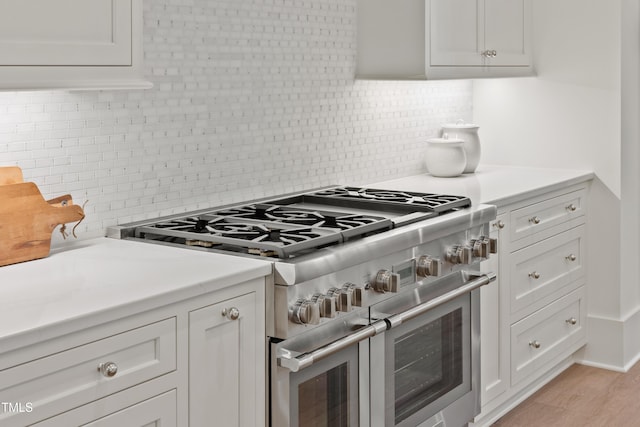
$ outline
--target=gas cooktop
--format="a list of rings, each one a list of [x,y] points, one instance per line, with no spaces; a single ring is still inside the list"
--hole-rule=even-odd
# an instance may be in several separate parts
[[[192,246],[219,251],[288,259],[316,249],[385,231],[468,207],[472,204],[467,197],[343,186],[323,189],[306,193],[285,196],[263,201],[195,212],[154,221],[118,226],[119,237],[131,237],[163,243]]]

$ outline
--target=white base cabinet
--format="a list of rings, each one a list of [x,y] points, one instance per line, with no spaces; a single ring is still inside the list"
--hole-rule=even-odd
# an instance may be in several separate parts
[[[176,416],[177,392],[172,390],[101,417],[96,418],[102,411],[94,405],[89,405],[80,408],[35,424],[34,427],[74,426],[101,427],[126,426],[137,427],[178,427]]]
[[[497,281],[482,291],[481,320],[481,402],[482,412],[471,425],[480,426],[490,425],[529,394],[569,366],[573,353],[586,344],[586,280],[585,267],[587,240],[586,232],[588,183],[534,197],[508,206],[499,206],[497,220],[492,223],[492,236],[498,238],[499,256],[486,262],[482,268],[499,272]]]
[[[265,279],[260,278],[127,317],[118,319],[84,330],[79,326],[77,332],[0,354],[0,424],[4,427],[23,427],[27,425],[46,427],[67,427],[77,425],[102,427],[121,425],[139,427],[160,426],[164,427],[185,426],[202,427],[223,425],[244,426],[264,425],[265,418]]]
[[[258,376],[264,377],[264,372],[259,365],[265,361],[256,358],[258,354],[264,354],[261,344],[265,339],[264,335],[258,336],[256,332],[256,294],[251,293],[193,311],[189,315],[189,409],[191,426],[256,426],[264,423],[264,418],[259,419],[255,409],[263,405],[264,381]]]

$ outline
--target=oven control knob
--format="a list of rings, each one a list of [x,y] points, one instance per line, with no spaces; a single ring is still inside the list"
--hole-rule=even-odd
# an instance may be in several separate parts
[[[458,245],[452,247],[447,251],[446,258],[450,263],[455,264],[471,264],[473,261],[473,248],[469,246],[463,245]]]
[[[399,278],[398,274],[393,273],[388,270],[379,270],[371,283],[371,285],[375,291],[383,293],[388,292],[397,292],[399,285]]]
[[[422,277],[435,276],[440,276],[442,269],[442,262],[437,258],[432,257],[428,255],[423,255],[418,258],[417,263],[417,267],[416,271],[418,276]]]
[[[473,250],[473,257],[487,258],[489,255],[489,244],[488,240],[483,235],[477,239],[471,239],[470,244]]]
[[[366,302],[366,287],[363,285],[359,286],[355,284],[351,283],[346,283],[343,285],[343,289],[351,292],[351,302],[352,306],[362,307]]]
[[[497,239],[491,238],[485,236],[481,236],[476,239],[471,240],[470,244],[473,250],[473,256],[484,258],[488,258],[489,254],[493,254],[497,253]]]
[[[337,310],[341,312],[347,312],[351,311],[352,299],[351,301],[352,292],[344,289],[340,289],[335,287],[329,289],[327,295],[334,297],[336,301]]]
[[[320,312],[318,304],[303,298],[299,298],[290,309],[289,317],[292,322],[300,324],[308,324],[317,325],[320,321]]]
[[[336,299],[331,296],[317,293],[312,296],[311,301],[318,304],[319,308],[319,313],[320,317],[329,318],[334,318],[336,315]]]

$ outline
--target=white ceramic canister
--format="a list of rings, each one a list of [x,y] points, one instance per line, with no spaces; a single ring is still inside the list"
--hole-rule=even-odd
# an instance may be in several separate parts
[[[435,138],[427,140],[428,145],[426,155],[426,165],[429,173],[434,176],[439,177],[453,177],[461,175],[467,163],[466,155],[463,146],[464,142],[462,139],[450,138],[446,134],[441,138]]]
[[[464,148],[467,158],[467,163],[463,173],[473,173],[476,169],[479,163],[481,154],[480,140],[478,135],[479,125],[464,123],[464,120],[459,120],[454,124],[446,124],[441,126],[443,135],[448,133],[449,137],[462,139],[464,142]]]

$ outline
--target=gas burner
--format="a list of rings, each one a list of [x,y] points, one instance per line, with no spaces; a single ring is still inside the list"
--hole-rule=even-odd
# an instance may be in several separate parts
[[[471,206],[471,202],[467,197],[426,193],[420,193],[401,191],[375,189],[369,188],[347,187],[337,187],[315,192],[313,196],[325,197],[335,199],[341,199],[366,202],[377,202],[392,205],[402,205],[420,210],[426,210],[438,213]]]
[[[200,216],[193,216],[173,219],[138,227],[135,232],[136,237],[173,243],[182,243],[188,246],[195,246],[223,251],[228,251],[259,255],[266,257],[288,258],[307,250],[341,242],[346,239],[340,232],[289,224],[270,222],[261,223],[250,219],[236,218],[227,218],[206,213]]]
[[[385,218],[374,216],[325,211],[309,210],[300,208],[268,204],[255,204],[228,209],[212,213],[219,216],[250,219],[289,224],[301,225],[314,228],[326,228],[338,230],[349,230],[364,226],[378,223],[385,220]]]
[[[203,234],[247,241],[262,242],[268,242],[284,246],[321,237],[322,235],[313,231],[311,228],[279,228],[269,227],[262,224],[257,224],[237,222],[231,222],[224,218],[220,217],[203,216],[201,217],[188,217],[154,224],[150,227],[166,230]],[[194,242],[200,242],[197,238]]]

